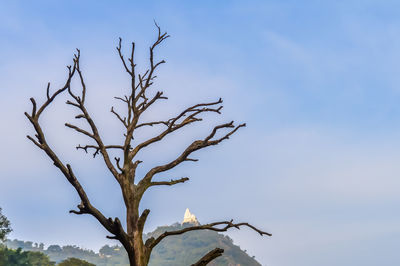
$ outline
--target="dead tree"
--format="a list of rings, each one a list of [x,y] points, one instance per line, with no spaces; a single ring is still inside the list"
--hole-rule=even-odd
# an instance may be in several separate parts
[[[160,27],[156,24],[158,34],[156,41],[149,47],[149,68],[143,73],[137,73],[134,57],[136,43],[132,43],[130,55],[126,61],[121,46],[121,38],[116,48],[124,69],[130,77],[131,83],[128,95],[121,97],[114,97],[126,104],[126,114],[122,115],[111,107],[111,111],[124,127],[124,142],[120,144],[105,144],[100,132],[85,105],[86,95],[86,85],[83,73],[80,67],[80,53],[79,48],[74,56],[73,65],[68,67],[68,76],[65,85],[51,93],[50,83],[48,83],[46,91],[47,98],[43,104],[38,105],[34,98],[30,98],[32,105],[32,112],[24,113],[33,126],[36,133],[35,137],[27,136],[37,147],[44,151],[75,189],[79,196],[81,201],[76,210],[69,211],[75,214],[91,214],[111,234],[108,238],[118,240],[126,250],[129,257],[130,265],[141,266],[148,265],[151,253],[154,247],[167,236],[176,235],[195,230],[211,230],[219,232],[226,231],[231,228],[249,227],[261,235],[271,235],[247,223],[235,223],[231,220],[189,227],[180,230],[165,232],[157,237],[143,241],[143,229],[150,210],[146,209],[139,214],[139,207],[142,197],[148,188],[155,186],[169,186],[189,181],[187,177],[162,181],[153,181],[154,176],[172,169],[183,162],[197,160],[190,157],[193,152],[207,147],[216,145],[227,139],[246,124],[234,125],[233,121],[215,126],[208,135],[203,138],[194,141],[175,159],[167,163],[153,167],[145,175],[138,178],[136,174],[136,169],[142,161],[138,157],[139,152],[149,146],[162,140],[167,136],[183,128],[202,120],[201,115],[208,113],[220,114],[222,107],[222,99],[214,101],[196,104],[187,108],[170,119],[163,121],[141,121],[142,114],[158,101],[167,99],[161,90],[150,95],[150,90],[156,77],[155,73],[159,66],[165,63],[164,59],[157,62],[154,57],[155,50],[169,35],[162,33]],[[43,113],[59,94],[66,92],[72,98],[65,103],[78,109],[80,113],[74,118],[86,120],[90,130],[83,129],[67,122],[65,126],[87,137],[95,144],[79,145],[75,148],[86,151],[92,150],[94,156],[101,155],[109,171],[120,187],[126,209],[126,229],[122,226],[119,218],[108,218],[92,204],[74,172],[70,164],[62,162],[47,141],[39,119]],[[162,126],[160,133],[140,143],[135,143],[133,137],[141,127]],[[204,265],[222,254],[223,249],[214,249],[193,265]],[[71,81],[75,75],[80,82],[81,90],[78,96],[71,88]],[[110,158],[110,149],[120,150],[121,157]]]

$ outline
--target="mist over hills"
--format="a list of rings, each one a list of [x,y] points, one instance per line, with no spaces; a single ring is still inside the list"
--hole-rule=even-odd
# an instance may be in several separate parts
[[[182,235],[171,236],[163,240],[153,250],[149,265],[152,266],[184,266],[191,265],[212,249],[219,247],[224,249],[223,255],[209,264],[211,266],[262,266],[254,258],[250,256],[238,246],[234,244],[232,239],[225,235],[212,231],[206,230],[188,232]],[[66,245],[68,246],[49,245],[46,250],[43,244],[34,243],[29,241],[11,240],[7,240],[5,244],[9,248],[16,249],[20,248],[26,251],[39,251],[49,256],[52,261],[59,262],[68,258],[73,257],[84,260],[99,266],[129,266],[127,255],[125,251],[122,247],[117,245],[113,246],[106,245],[101,248],[98,253],[91,250],[83,249],[76,246]],[[162,226],[151,232],[146,234],[143,238],[155,237],[166,231],[178,230],[190,225],[187,223],[184,224],[176,223],[170,226]]]

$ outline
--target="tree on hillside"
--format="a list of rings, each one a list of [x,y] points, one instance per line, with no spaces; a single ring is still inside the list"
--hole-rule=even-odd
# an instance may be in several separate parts
[[[90,263],[84,260],[79,259],[75,258],[69,258],[59,263],[57,266],[95,266],[95,264]]]
[[[9,249],[6,247],[0,249],[0,265],[15,266],[29,265],[30,266],[54,266],[55,264],[54,262],[50,261],[49,257],[44,254],[40,252],[24,251],[20,248],[16,249],[18,250]]]
[[[62,248],[58,245],[50,245],[47,249],[48,252],[61,252],[62,250]]]
[[[2,214],[2,210],[0,207],[0,242],[5,241],[7,234],[8,234],[12,231],[9,220],[8,221],[7,217]]]
[[[158,181],[153,179],[156,175],[163,174],[181,164],[188,161],[193,162],[198,161],[191,156],[194,152],[207,147],[216,145],[227,139],[246,124],[235,125],[233,121],[215,126],[210,131],[204,138],[195,140],[189,145],[174,159],[164,164],[155,166],[142,176],[137,176],[136,171],[142,161],[139,158],[141,151],[150,146],[163,140],[168,136],[202,120],[202,115],[209,113],[220,114],[222,107],[222,99],[211,102],[198,103],[185,109],[170,119],[157,121],[144,121],[143,114],[159,101],[167,99],[162,91],[151,93],[156,76],[156,71],[165,61],[155,59],[154,53],[157,47],[170,36],[166,33],[162,33],[160,27],[156,24],[158,34],[156,39],[149,49],[149,67],[144,73],[138,73],[134,57],[136,43],[132,43],[130,54],[127,60],[123,55],[121,38],[117,47],[117,51],[124,70],[130,78],[130,88],[127,94],[122,97],[114,97],[124,103],[127,109],[124,116],[111,107],[111,113],[123,124],[125,140],[120,144],[109,144],[104,142],[100,131],[85,104],[87,87],[80,64],[80,49],[74,56],[73,65],[68,67],[68,76],[64,86],[52,92],[48,82],[46,93],[46,99],[43,104],[38,105],[34,98],[30,99],[32,103],[32,112],[25,114],[33,126],[36,132],[35,137],[27,136],[37,147],[44,151],[75,189],[79,196],[81,201],[76,210],[69,211],[75,214],[89,214],[95,217],[102,226],[111,234],[108,238],[119,240],[128,253],[130,265],[143,266],[148,264],[153,248],[166,237],[196,230],[211,230],[219,232],[226,231],[231,228],[249,227],[261,235],[271,235],[247,223],[236,223],[231,220],[193,226],[179,230],[165,232],[157,237],[143,241],[143,229],[150,210],[145,208],[140,214],[139,209],[141,200],[144,194],[149,188],[157,186],[171,186],[189,181],[188,177]],[[100,155],[109,171],[120,187],[126,209],[126,230],[122,225],[119,218],[108,218],[92,204],[74,171],[71,165],[62,161],[47,141],[45,134],[39,119],[55,98],[63,92],[68,93],[71,98],[66,103],[76,108],[81,113],[74,118],[86,121],[90,129],[87,130],[67,122],[65,126],[88,137],[91,143],[75,147],[86,152],[93,151],[93,157]],[[133,139],[144,127],[160,127],[160,132],[145,141],[138,143]],[[205,265],[210,261],[222,254],[223,249],[214,249],[193,265]],[[77,94],[71,87],[71,81],[75,75],[79,81],[82,90]],[[110,153],[112,149],[120,152],[120,157],[111,158]]]

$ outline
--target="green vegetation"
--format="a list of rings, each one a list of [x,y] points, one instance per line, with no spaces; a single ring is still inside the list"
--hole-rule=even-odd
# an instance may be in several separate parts
[[[261,266],[258,262],[244,251],[241,250],[239,246],[234,245],[232,239],[222,234],[213,231],[203,230],[199,231],[188,232],[182,235],[172,236],[161,241],[153,251],[150,261],[149,266],[185,266],[190,265],[214,248],[219,247],[224,249],[223,255],[209,264],[211,266],[228,266],[232,265]],[[95,265],[100,266],[128,266],[129,262],[126,252],[122,247],[117,245],[113,246],[106,245],[101,248],[98,253],[74,246],[67,246],[51,245],[44,249],[44,245],[27,241],[9,240],[5,243],[9,248],[16,249],[20,249],[37,253],[42,252],[44,257],[48,256],[52,260],[58,262],[60,266],[66,266],[70,265],[85,266]],[[165,231],[179,230],[188,225],[181,225],[177,223],[171,226],[158,227],[154,232],[149,233],[144,236],[145,239],[157,236]],[[39,264],[42,265],[55,265],[53,264]],[[14,264],[17,265],[25,265],[23,264]]]
[[[10,249],[1,245],[0,250],[0,265],[15,266],[54,266],[55,264],[54,262],[50,261],[49,257],[44,254],[40,252],[28,251],[24,251],[20,248],[16,250]]]
[[[58,266],[95,266],[97,265],[75,258],[68,258],[70,259],[65,260],[58,264]]]
[[[5,247],[3,244],[0,248],[0,265],[3,266],[56,266],[55,261],[50,261],[50,257],[41,252],[37,251],[24,251],[20,248],[16,249],[16,250]],[[90,263],[86,261],[75,258],[69,258],[63,261],[56,265],[59,266],[97,266],[94,264]]]
[[[92,250],[82,249],[76,246],[66,245],[68,246],[50,245],[45,249],[43,243],[34,243],[30,241],[11,240],[7,240],[5,244],[10,248],[15,249],[21,248],[22,250],[29,251],[37,251],[45,254],[51,258],[54,262],[60,263],[70,258],[76,258],[82,260],[84,260],[99,266],[110,265],[127,265],[126,263],[120,264],[111,262],[106,258],[104,259],[100,257],[98,253],[93,252]],[[118,259],[125,262],[124,257],[120,255]]]
[[[94,251],[80,248],[76,246],[66,245],[68,246],[50,245],[45,249],[43,243],[34,243],[30,241],[11,240],[7,240],[5,244],[6,244],[8,248],[15,249],[19,248],[25,251],[31,251],[40,252],[46,255],[56,262],[61,263],[69,258],[73,258],[83,260],[91,263],[98,266],[125,266],[129,265],[128,259],[125,251],[122,247],[118,246],[111,246],[106,245],[100,249],[100,253],[95,253]],[[63,263],[58,265],[64,265]]]
[[[223,255],[209,264],[215,266],[219,265],[222,266],[232,265],[261,266],[256,260],[241,250],[239,246],[234,245],[232,239],[227,236],[212,231],[206,230],[204,231],[196,231],[188,232],[182,235],[172,236],[165,239],[153,250],[150,261],[149,266],[185,266],[190,265],[198,260],[208,252],[217,247],[224,249]],[[146,235],[147,238],[153,236],[154,238],[165,231],[179,230],[186,226],[177,223],[171,226],[158,227],[155,231]]]
[[[9,221],[2,213],[2,209],[0,207],[0,242],[4,241],[7,234],[11,232],[12,230],[10,226],[10,222]]]

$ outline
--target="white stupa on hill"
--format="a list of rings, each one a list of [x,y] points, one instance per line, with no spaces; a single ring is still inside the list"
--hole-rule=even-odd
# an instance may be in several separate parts
[[[182,224],[187,223],[198,225],[199,225],[199,223],[195,215],[191,213],[190,212],[189,208],[187,208],[184,215],[184,220],[183,218]]]

